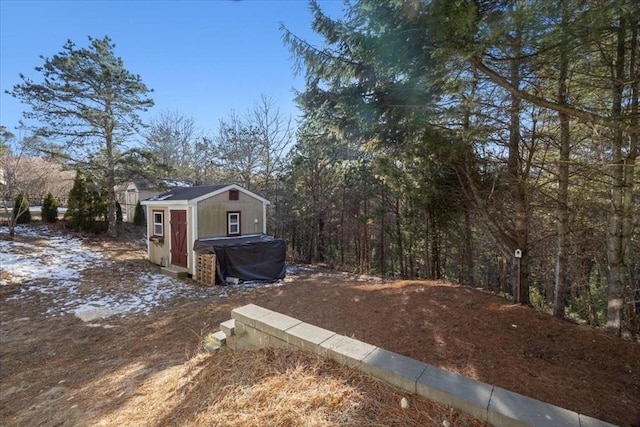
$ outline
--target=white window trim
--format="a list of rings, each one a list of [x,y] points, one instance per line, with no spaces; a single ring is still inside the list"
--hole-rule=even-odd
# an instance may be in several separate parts
[[[164,212],[162,211],[152,211],[153,219],[153,236],[162,237],[164,237]],[[160,215],[160,222],[156,222],[156,215]],[[156,230],[157,227],[160,227],[160,233],[157,233]]]
[[[240,212],[228,212],[227,215],[227,234],[230,236],[236,235],[240,235],[241,233],[240,220],[241,222],[241,216]],[[238,228],[236,232],[232,232],[232,225],[234,225]],[[236,221],[232,222],[232,216],[234,216],[238,219]]]

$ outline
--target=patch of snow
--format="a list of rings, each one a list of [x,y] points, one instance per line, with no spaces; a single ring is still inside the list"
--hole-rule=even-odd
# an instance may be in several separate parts
[[[193,186],[193,183],[188,181],[177,180],[173,179],[165,179],[161,181],[165,186],[172,187],[189,187]]]
[[[29,211],[32,213],[41,213],[42,209],[42,206],[34,205],[36,206],[29,206]],[[57,207],[58,214],[63,214],[67,212],[67,208],[65,207]]]
[[[76,238],[60,236],[48,237],[45,245],[37,245],[15,241],[0,241],[0,271],[9,273],[11,280],[0,280],[0,285],[39,279],[45,279],[63,281],[79,279],[81,271],[90,266],[94,265],[101,255],[90,251],[83,245],[82,240]],[[31,230],[31,237],[47,237],[40,234],[35,230]],[[24,235],[30,235],[17,229],[15,234]]]
[[[86,326],[89,327],[101,327],[105,329],[109,329],[118,328],[118,326],[107,324],[91,323],[87,323]]]
[[[286,268],[286,275],[295,275],[299,273],[300,269],[298,266],[292,265],[287,265]]]
[[[86,322],[91,322],[115,316],[135,313],[147,314],[153,309],[164,306],[176,298],[200,299],[226,298],[231,290],[236,291],[250,290],[260,286],[265,287],[264,283],[245,283],[231,287],[212,286],[208,287],[197,287],[158,273],[143,272],[131,274],[120,290],[105,290],[83,281],[83,271],[89,268],[99,268],[105,271],[123,271],[123,268],[103,259],[102,255],[90,246],[84,244],[82,239],[63,235],[44,226],[17,226],[15,235],[38,238],[38,242],[0,241],[0,271],[4,272],[0,285],[20,284],[19,292],[8,297],[7,301],[15,300],[25,304],[39,304],[46,298],[48,306],[44,314],[48,316],[72,314]],[[0,233],[8,233],[8,229],[0,227]]]
[[[167,199],[173,197],[174,194],[173,193],[169,193],[169,194],[154,196],[148,199],[150,201],[162,201]]]
[[[48,237],[52,235],[49,228],[45,226],[34,226],[16,225],[15,229],[15,233],[17,236],[34,237]],[[6,226],[0,226],[0,234],[9,234],[9,228]]]
[[[271,282],[257,281],[242,281],[239,285],[228,286],[232,288],[238,287],[236,288],[249,289],[258,289],[258,288],[262,289],[278,287],[284,285],[284,281],[280,280]]]

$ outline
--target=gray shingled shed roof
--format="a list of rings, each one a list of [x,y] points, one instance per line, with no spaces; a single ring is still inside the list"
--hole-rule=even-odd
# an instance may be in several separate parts
[[[183,200],[188,201],[219,190],[232,185],[233,184],[219,184],[215,185],[186,187],[179,187],[175,188],[170,191],[152,197],[147,200],[151,201],[172,201]]]

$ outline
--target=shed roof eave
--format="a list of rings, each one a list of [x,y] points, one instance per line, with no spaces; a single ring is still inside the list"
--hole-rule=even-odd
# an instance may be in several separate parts
[[[235,189],[246,194],[251,197],[256,199],[267,205],[271,204],[268,200],[236,184],[231,184],[212,192],[203,195],[195,198],[189,201],[190,202],[196,204],[199,202],[208,198],[216,196],[225,192],[231,189]]]
[[[144,205],[156,206],[161,205],[165,206],[170,204],[191,205],[195,205],[199,202],[218,195],[230,190],[235,189],[259,201],[265,205],[270,205],[270,202],[266,199],[236,184],[230,184],[213,191],[201,195],[190,199],[183,198],[177,199],[171,199],[171,195],[163,200],[147,200],[140,202]]]
[[[140,202],[142,206],[154,206],[158,207],[169,206],[186,206],[190,204],[189,201],[183,200],[155,200],[153,201],[145,200]]]

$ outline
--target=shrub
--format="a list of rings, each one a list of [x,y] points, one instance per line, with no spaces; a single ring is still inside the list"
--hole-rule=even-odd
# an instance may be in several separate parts
[[[90,209],[93,222],[97,219],[105,221],[108,221],[108,210],[107,195],[106,191],[100,189],[96,183],[94,182],[87,181],[87,186],[91,185],[92,189],[89,192],[89,197]]]
[[[41,211],[43,221],[49,223],[53,223],[57,221],[58,217],[58,210],[56,201],[51,193],[48,193],[42,203],[42,213]]]
[[[135,208],[134,218],[133,220],[135,225],[137,226],[141,226],[145,225],[145,215],[144,210],[140,202],[141,201],[138,201]]]
[[[69,193],[67,211],[65,214],[65,220],[69,222],[72,228],[79,231],[87,231],[95,220],[95,216],[92,216],[91,201],[90,195],[87,189],[85,178],[81,171],[77,171],[73,186]]]
[[[100,184],[90,178],[86,178],[81,171],[77,171],[73,187],[69,194],[67,211],[65,215],[65,219],[74,230],[95,233],[102,233],[108,229],[108,218],[107,191],[101,188]],[[118,206],[116,206],[118,222],[122,220],[122,213]]]
[[[16,198],[14,203],[13,212],[13,217],[15,221],[15,224],[25,224],[31,222],[31,216],[28,202],[23,193],[20,193]]]

